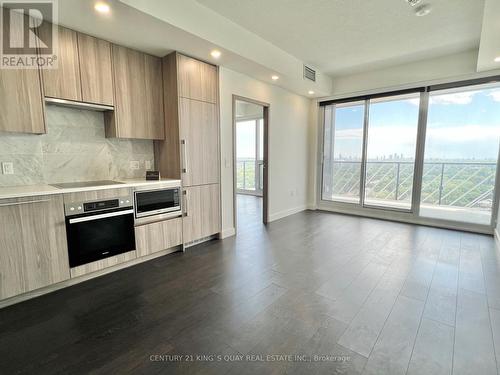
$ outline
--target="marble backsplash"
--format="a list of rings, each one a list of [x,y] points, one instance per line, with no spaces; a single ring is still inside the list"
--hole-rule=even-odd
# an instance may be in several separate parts
[[[37,135],[6,133],[0,133],[0,162],[12,162],[14,166],[14,175],[8,175],[0,174],[0,186],[11,186],[54,183],[62,182],[90,181],[123,178],[139,178],[145,176],[147,161],[153,167],[154,160],[153,141],[145,140],[132,140],[105,138],[105,133],[103,113],[94,111],[84,110],[48,105],[46,111],[48,132],[44,135]],[[130,161],[139,161],[139,169],[130,169]]]

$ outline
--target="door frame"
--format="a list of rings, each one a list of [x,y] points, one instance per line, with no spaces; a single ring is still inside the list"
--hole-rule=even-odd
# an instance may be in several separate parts
[[[262,214],[262,218],[263,224],[267,224],[269,220],[269,193],[269,143],[269,118],[270,104],[246,97],[233,94],[232,97],[232,142],[233,164],[233,218],[235,233],[236,235],[238,230],[237,221],[237,167],[236,144],[236,102],[241,101],[258,105],[263,107],[263,162],[264,166],[263,167]]]

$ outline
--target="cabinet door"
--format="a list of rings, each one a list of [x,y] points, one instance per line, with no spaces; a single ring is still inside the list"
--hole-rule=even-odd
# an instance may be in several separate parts
[[[0,69],[0,131],[30,133],[41,134],[46,132],[45,127],[44,110],[39,71],[35,69]]]
[[[181,166],[183,186],[188,186],[219,183],[219,155],[217,109],[215,104],[182,98],[179,98],[179,135],[181,140],[182,168]]]
[[[115,111],[107,114],[107,136],[122,138],[164,139],[163,102],[161,59],[133,50],[113,44],[112,49],[112,58],[114,82]]]
[[[78,40],[79,62],[81,74],[82,100],[86,102],[107,105],[113,105],[113,89],[111,59],[111,44],[104,40],[95,38],[84,34],[78,33]]]
[[[137,255],[139,256],[144,256],[174,247],[182,244],[182,217],[153,223],[139,226],[135,228]]]
[[[189,57],[178,54],[178,74],[179,96],[192,99],[213,103],[217,103],[217,86],[218,80],[217,67]]]
[[[45,125],[44,108],[41,81],[41,72],[37,69],[0,69],[0,132],[16,132],[42,134],[46,132]],[[20,32],[21,28],[14,28],[11,32]]]
[[[77,32],[60,26],[58,26],[58,38],[57,65],[57,69],[42,69],[43,78],[44,94],[46,97],[50,97],[81,102],[82,98],[78,52]],[[40,28],[40,33],[45,33],[50,32],[51,24],[44,22]]]
[[[199,186],[189,187],[185,189],[184,202],[185,207],[184,209],[185,215],[183,218],[183,238],[185,243],[204,238],[220,232],[220,184],[212,184]]]
[[[1,200],[0,202],[0,299],[6,298],[69,279],[69,267],[64,216],[63,199],[61,195]]]

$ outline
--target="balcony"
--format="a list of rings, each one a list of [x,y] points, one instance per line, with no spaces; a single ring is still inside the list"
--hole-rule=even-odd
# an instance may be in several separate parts
[[[250,158],[237,158],[237,190],[240,192],[254,192],[260,194],[263,188],[263,161]],[[256,171],[258,172],[256,175]]]
[[[436,162],[425,162],[423,172],[420,215],[424,217],[489,225],[493,206],[493,194],[496,170],[496,162],[482,162],[438,161]],[[413,184],[414,163],[410,161],[368,161],[366,167],[365,205],[389,208],[410,209]],[[325,177],[323,185],[323,199],[337,201],[359,203],[361,161],[336,161],[334,162],[325,162]]]

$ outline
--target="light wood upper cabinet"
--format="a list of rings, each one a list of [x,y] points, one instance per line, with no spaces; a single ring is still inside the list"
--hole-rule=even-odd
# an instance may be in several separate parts
[[[183,239],[185,243],[204,238],[220,232],[220,184],[212,184],[210,185],[205,185],[189,187],[185,189],[184,201],[185,207],[185,215],[183,218]]]
[[[193,99],[213,103],[217,103],[218,85],[218,79],[217,68],[214,66],[186,56],[178,54],[177,56],[179,95],[181,97]]]
[[[110,137],[127,138],[160,139],[164,139],[162,67],[161,69],[161,59],[140,52],[112,44],[112,56],[115,104],[115,111],[106,113],[106,135]]]
[[[42,134],[46,132],[44,110],[43,96],[41,84],[41,74],[39,69],[0,69],[0,132],[16,132]],[[10,32],[20,33],[23,28],[15,28]],[[27,18],[24,22],[29,22]]]
[[[77,101],[82,101],[82,92],[80,78],[80,68],[78,54],[78,39],[75,31],[59,26],[57,27],[58,33],[57,69],[42,69],[44,93],[45,97],[49,97]],[[40,28],[40,34],[50,32],[52,25],[44,22]]]
[[[78,33],[78,41],[79,61],[81,77],[81,81],[82,99],[84,102],[108,105],[112,106],[114,104],[113,97],[113,88],[111,58],[111,44],[104,40],[95,38],[84,34]]]
[[[189,186],[205,184],[213,184],[219,182],[219,161],[218,134],[217,107],[215,104],[183,98],[179,98],[179,133],[181,145],[181,174],[184,187]]]
[[[6,298],[33,290],[68,279],[70,276],[62,195],[54,195],[26,198],[0,200],[0,299]]]
[[[30,133],[41,134],[46,132],[45,123],[44,106],[41,88],[40,73],[38,69],[0,69],[0,131]]]

